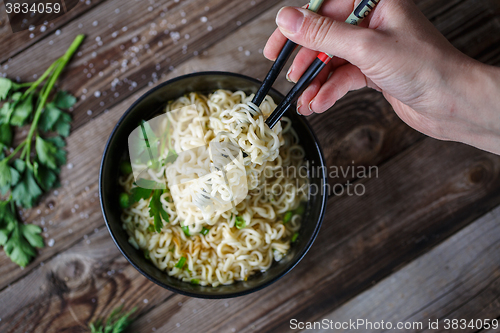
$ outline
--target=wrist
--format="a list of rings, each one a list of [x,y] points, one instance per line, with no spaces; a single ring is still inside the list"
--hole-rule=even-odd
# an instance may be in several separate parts
[[[456,67],[455,70],[457,77],[453,79],[453,100],[450,104],[449,114],[457,123],[457,127],[450,135],[450,139],[456,141],[466,143],[491,152],[500,153],[500,68],[483,64],[467,57],[463,62],[461,66]]]

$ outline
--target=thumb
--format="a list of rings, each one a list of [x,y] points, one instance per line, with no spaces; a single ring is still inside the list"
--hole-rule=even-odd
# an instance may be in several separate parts
[[[284,7],[277,13],[276,22],[282,34],[296,43],[313,50],[325,52],[344,59],[360,67],[363,58],[369,56],[367,42],[375,38],[375,32],[371,29],[363,28],[322,16],[305,9],[293,7]]]

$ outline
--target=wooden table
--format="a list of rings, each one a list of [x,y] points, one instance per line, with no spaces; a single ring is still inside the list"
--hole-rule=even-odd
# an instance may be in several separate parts
[[[283,5],[302,5],[304,0],[256,0],[234,1],[212,0],[154,0],[148,1],[90,0],[79,4],[70,13],[50,23],[43,34],[39,29],[12,34],[8,25],[3,3],[0,7],[0,72],[29,82],[63,52],[79,32],[88,36],[60,81],[61,88],[71,91],[79,100],[73,112],[73,131],[68,139],[69,163],[62,171],[62,187],[46,195],[38,206],[24,214],[25,221],[44,226],[45,244],[54,239],[54,246],[46,246],[28,267],[21,269],[0,252],[0,332],[84,332],[89,322],[109,314],[112,309],[121,304],[127,309],[139,306],[131,332],[289,332],[291,318],[303,322],[327,319],[339,322],[360,319],[397,322],[423,322],[425,329],[410,329],[403,332],[445,332],[444,319],[491,319],[500,318],[500,157],[461,144],[434,140],[413,130],[400,121],[381,94],[367,89],[349,94],[326,114],[308,118],[321,142],[329,166],[378,166],[378,176],[369,179],[331,178],[330,184],[365,184],[365,196],[331,196],[321,231],[310,251],[294,270],[272,286],[247,296],[224,300],[206,300],[190,298],[167,291],[147,280],[125,260],[113,243],[104,224],[98,201],[98,170],[105,142],[119,117],[139,96],[158,83],[183,74],[205,70],[225,70],[262,78],[271,64],[261,54],[266,40],[275,27],[275,15]],[[418,0],[418,6],[448,39],[463,52],[485,63],[500,65],[500,4],[498,0]],[[291,86],[282,75],[274,86],[285,93]],[[426,323],[440,319],[439,330],[429,330]],[[468,328],[456,332],[477,332],[482,330]]]

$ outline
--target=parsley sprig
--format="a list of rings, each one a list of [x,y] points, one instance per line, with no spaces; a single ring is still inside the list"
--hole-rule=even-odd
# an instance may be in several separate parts
[[[155,223],[148,228],[148,231],[155,231],[159,233],[164,226],[163,221],[169,224],[169,217],[168,213],[164,209],[160,199],[162,194],[168,192],[168,189],[149,189],[143,188],[138,186],[131,189],[131,193],[129,194],[124,192],[120,194],[119,200],[122,208],[128,208],[134,203],[138,202],[142,199],[146,200],[150,198],[149,207],[149,212],[151,218],[152,216]]]
[[[63,138],[69,136],[71,116],[63,111],[72,107],[76,102],[76,98],[65,91],[58,91],[49,103],[56,81],[84,39],[84,35],[78,35],[64,55],[53,63],[37,81],[19,84],[5,78],[0,78],[0,101],[4,101],[0,111],[0,194],[5,197],[10,192],[7,200],[0,201],[0,243],[11,260],[24,268],[35,255],[35,247],[43,247],[43,240],[40,235],[41,230],[38,226],[21,224],[15,205],[28,209],[35,205],[43,193],[57,186],[60,167],[66,163],[65,142]],[[16,147],[12,147],[15,127],[24,126],[31,122],[27,136]]]
[[[6,253],[11,259],[11,260],[24,268],[36,254],[34,247],[35,248],[40,248],[44,246],[43,239],[40,234],[42,230],[39,226],[28,224],[24,224],[18,223],[17,214],[14,202],[11,197],[5,201],[0,201],[0,246],[3,246]]]
[[[102,319],[97,320],[95,323],[90,323],[89,326],[91,333],[120,333],[124,331],[128,327],[132,321],[129,317],[135,312],[137,308],[134,308],[130,311],[126,313],[121,313],[123,306],[119,306],[119,307],[113,310],[104,323]]]

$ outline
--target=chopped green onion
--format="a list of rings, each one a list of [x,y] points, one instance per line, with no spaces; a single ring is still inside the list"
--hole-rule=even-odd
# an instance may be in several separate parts
[[[242,229],[246,227],[246,223],[242,216],[236,216],[235,227],[239,229]]]
[[[295,214],[299,215],[303,215],[303,214],[305,210],[305,206],[306,205],[302,204],[298,206],[294,211]]]
[[[148,250],[144,250],[143,253],[144,251],[144,257],[149,260],[150,260],[150,255]]]
[[[291,211],[287,211],[289,212],[286,212],[283,218],[283,224],[284,224],[288,223],[291,219],[293,215],[293,212]]]
[[[291,241],[292,243],[296,241],[299,235],[299,233],[297,232],[295,233],[294,233],[291,239]]]
[[[181,228],[186,236],[189,237],[190,237],[189,228],[188,226],[185,226],[181,227]]]
[[[209,229],[205,227],[204,226],[201,232],[202,235],[207,235],[210,230],[211,229]]]
[[[127,175],[133,172],[132,168],[131,163],[127,161],[122,161],[119,167],[122,173],[122,174]]]
[[[181,268],[183,268],[185,264],[187,259],[185,257],[181,257],[178,262],[175,266],[177,268],[183,269]]]
[[[124,209],[129,207],[129,200],[130,202],[129,195],[126,193],[124,192],[120,194],[119,199],[120,206]]]
[[[191,279],[191,284],[195,284],[196,285],[200,284],[200,283],[199,279]]]
[[[150,224],[147,229],[148,232],[155,232],[155,228],[153,224]]]

